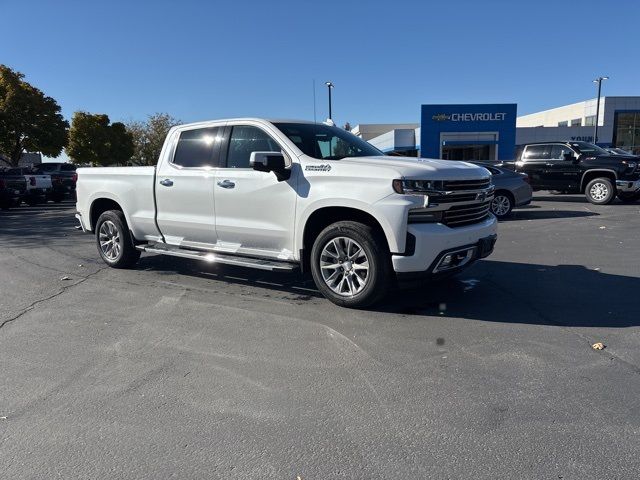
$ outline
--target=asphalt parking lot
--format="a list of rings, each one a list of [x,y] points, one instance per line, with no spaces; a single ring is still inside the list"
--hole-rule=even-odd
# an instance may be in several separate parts
[[[537,193],[533,204],[500,225],[496,252],[451,282],[393,295],[382,305],[370,311],[343,310],[320,297],[311,283],[293,275],[269,274],[145,254],[136,270],[111,270],[99,261],[92,236],[76,231],[73,203],[0,211],[0,478],[276,478],[280,479],[475,478],[637,478],[640,465],[640,205],[593,206],[579,196],[555,196]],[[607,346],[602,352],[590,348],[595,341]]]

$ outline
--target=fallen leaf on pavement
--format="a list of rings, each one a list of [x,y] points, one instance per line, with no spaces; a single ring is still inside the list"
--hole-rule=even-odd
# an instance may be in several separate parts
[[[605,347],[603,343],[599,342],[592,344],[592,348],[595,350],[603,350]]]
[[[68,280],[70,280],[70,277],[66,276],[64,276],[60,278],[61,281]]]

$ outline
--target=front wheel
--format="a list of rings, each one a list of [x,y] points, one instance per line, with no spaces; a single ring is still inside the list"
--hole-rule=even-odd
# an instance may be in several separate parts
[[[129,268],[136,264],[140,257],[141,252],[136,249],[129,232],[124,214],[120,211],[116,210],[109,210],[101,214],[97,221],[95,229],[98,251],[103,261],[108,265],[114,268]]]
[[[610,203],[616,198],[616,191],[611,181],[607,178],[597,178],[590,181],[587,185],[585,191],[586,198],[593,204],[600,205],[605,205]]]
[[[499,191],[495,193],[495,194],[490,206],[491,212],[499,219],[503,219],[509,216],[514,206],[514,201],[512,197],[508,192],[503,191]]]
[[[370,226],[352,221],[341,221],[326,227],[316,238],[311,251],[311,271],[316,285],[322,294],[331,301],[340,306],[355,308],[363,308],[371,305],[380,300],[387,292],[392,272],[389,253],[384,237]]]

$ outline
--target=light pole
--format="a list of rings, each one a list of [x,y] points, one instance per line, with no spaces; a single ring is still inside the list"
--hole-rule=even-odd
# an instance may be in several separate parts
[[[601,86],[603,80],[607,80],[610,78],[606,76],[601,76],[592,81],[593,83],[597,83],[598,87],[597,101],[596,108],[596,112],[594,130],[594,144],[597,144],[598,138],[598,127],[599,111],[601,92]]]
[[[332,90],[335,86],[329,81],[325,82],[325,84],[328,88],[328,92],[329,112],[329,116],[328,118],[332,120]]]

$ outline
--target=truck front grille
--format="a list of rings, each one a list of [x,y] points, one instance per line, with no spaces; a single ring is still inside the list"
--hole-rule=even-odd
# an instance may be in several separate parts
[[[442,181],[442,190],[448,191],[471,190],[480,190],[485,189],[490,187],[491,183],[491,178],[484,178],[486,179],[470,180]]]
[[[450,227],[460,227],[480,222],[486,218],[489,214],[492,198],[483,202],[461,205],[456,205],[452,206],[447,210],[443,212],[442,223]]]

